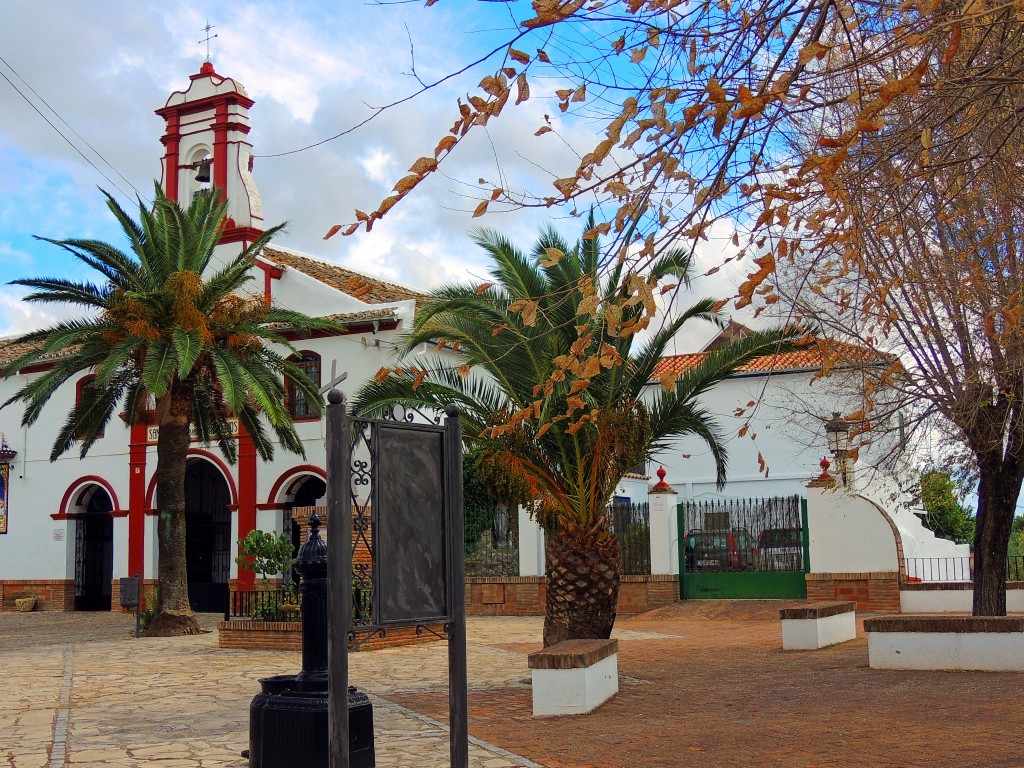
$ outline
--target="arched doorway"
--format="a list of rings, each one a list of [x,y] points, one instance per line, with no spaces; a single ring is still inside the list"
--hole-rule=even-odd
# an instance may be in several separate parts
[[[75,593],[74,606],[76,611],[111,611],[113,569],[113,520],[110,513],[113,509],[113,503],[107,491],[98,485],[90,485],[79,494],[76,505],[80,511],[75,520]]]
[[[291,502],[286,506],[284,514],[284,531],[290,533],[293,549],[293,556],[297,556],[302,540],[300,523],[293,518],[292,511],[295,507],[303,508],[316,506],[318,502],[322,503],[326,493],[326,485],[323,479],[314,475],[303,475],[294,481],[287,492],[292,498]]]
[[[231,553],[231,513],[228,507],[231,500],[230,491],[224,477],[213,464],[202,459],[193,458],[186,465],[185,490],[186,530],[186,555],[190,603],[193,611],[223,613],[228,609]]]

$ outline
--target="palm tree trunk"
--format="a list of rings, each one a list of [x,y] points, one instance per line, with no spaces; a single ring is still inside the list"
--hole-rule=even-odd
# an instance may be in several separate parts
[[[190,443],[189,425],[191,418],[191,393],[182,392],[176,387],[167,395],[171,400],[167,415],[161,421],[157,447],[158,537],[158,575],[159,587],[157,613],[146,633],[152,636],[172,636],[197,634],[201,631],[189,605],[186,555],[185,476],[187,453]]]
[[[570,639],[608,639],[615,620],[620,581],[620,553],[617,540],[608,530],[588,531],[559,529],[549,537],[546,549],[546,604],[543,637],[545,647]]]

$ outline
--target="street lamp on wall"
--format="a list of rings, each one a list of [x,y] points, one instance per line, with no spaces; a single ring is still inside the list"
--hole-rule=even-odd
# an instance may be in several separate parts
[[[838,471],[845,487],[848,483],[846,458],[849,446],[849,425],[842,417],[839,412],[833,412],[832,418],[826,421],[824,425],[831,453],[836,458]]]

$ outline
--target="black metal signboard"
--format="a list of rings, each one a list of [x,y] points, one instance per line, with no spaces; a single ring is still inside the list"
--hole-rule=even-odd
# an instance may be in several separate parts
[[[327,423],[327,496],[329,536],[334,543],[328,548],[330,621],[329,646],[330,768],[350,768],[348,714],[348,646],[373,637],[386,637],[389,628],[415,626],[418,632],[432,632],[449,640],[451,768],[468,768],[467,686],[462,491],[462,439],[458,408],[449,405],[444,424],[354,417],[346,413],[342,394],[335,390],[328,394]]]
[[[134,577],[122,577],[119,581],[120,586],[119,591],[119,601],[122,609],[135,609],[136,623],[135,636],[139,637],[141,629],[141,587],[142,577],[140,572]]]
[[[140,601],[140,577],[124,577],[120,578],[120,606],[125,609],[135,608],[139,607]]]
[[[419,430],[404,424],[377,424],[378,456],[377,508],[382,510],[375,522],[374,573],[379,595],[377,623],[383,626],[446,622],[452,619],[448,611],[446,573],[446,539],[447,527],[444,479],[440,470],[444,467],[443,429]]]

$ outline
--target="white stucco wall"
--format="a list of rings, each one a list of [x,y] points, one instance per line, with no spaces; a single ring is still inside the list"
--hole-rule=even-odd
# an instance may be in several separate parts
[[[879,507],[863,497],[846,493],[842,489],[806,488],[811,573],[894,572],[899,568],[895,535]]]
[[[806,483],[821,472],[818,463],[827,452],[826,437],[819,419],[842,407],[834,392],[825,391],[820,382],[813,382],[813,371],[796,371],[776,374],[733,377],[716,385],[701,400],[701,404],[715,420],[728,454],[727,484],[720,492],[715,485],[715,463],[706,443],[691,436],[674,441],[669,449],[655,454],[647,468],[651,476],[662,465],[667,470],[666,481],[678,492],[680,500],[715,497],[750,498],[803,494]],[[750,427],[744,437],[738,437],[739,430],[749,421]],[[758,453],[766,462],[766,472],[759,469]],[[660,384],[654,383],[647,390],[652,394]],[[747,406],[753,400],[757,407]]]
[[[900,604],[902,613],[971,613],[973,606],[973,589],[907,590],[900,590]],[[1024,612],[1024,589],[1008,589],[1006,593],[1007,611],[1013,613]]]

